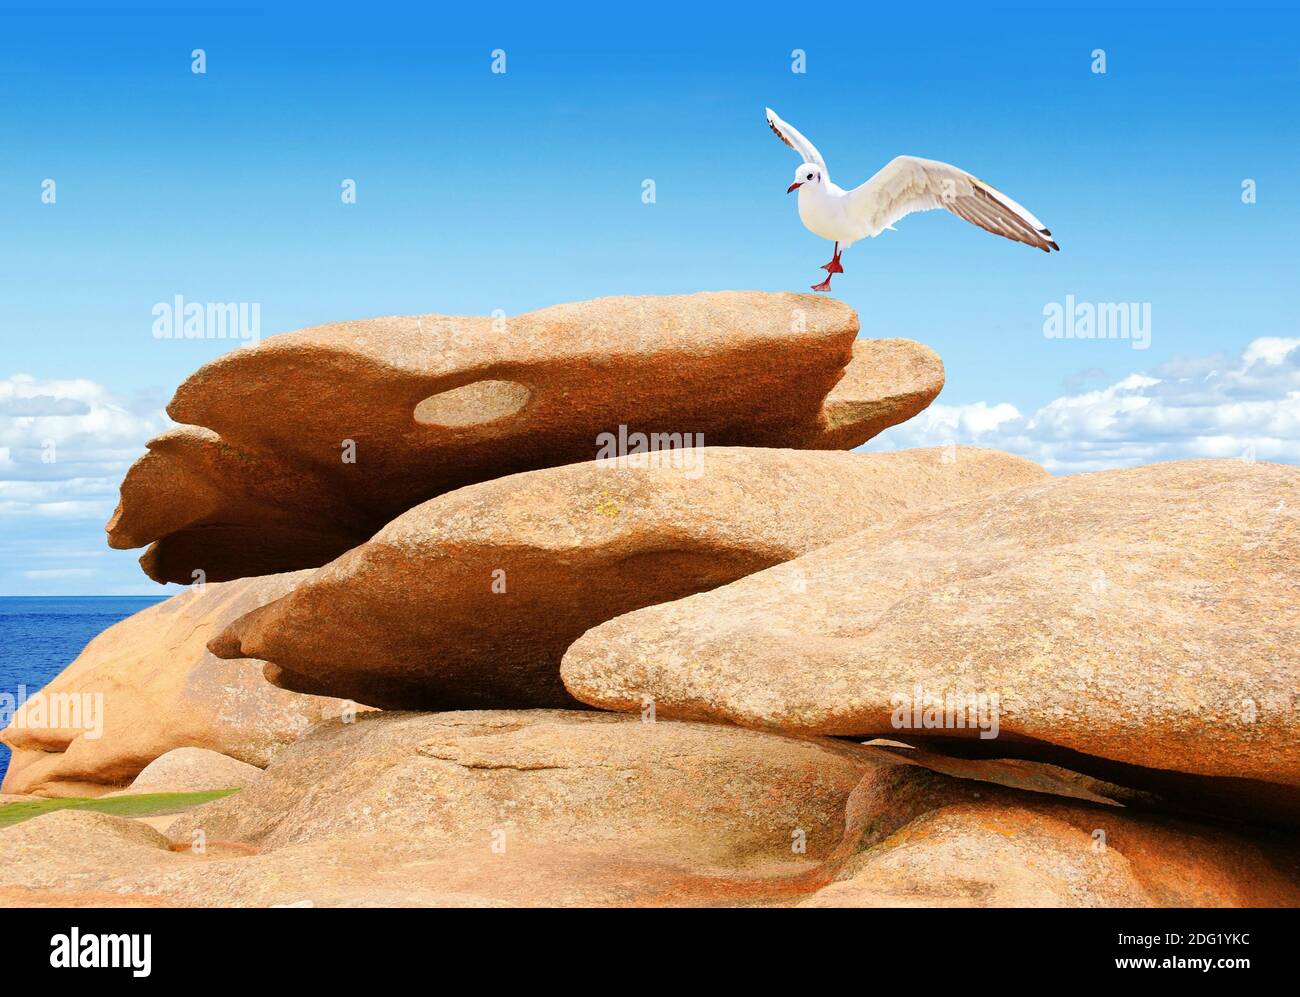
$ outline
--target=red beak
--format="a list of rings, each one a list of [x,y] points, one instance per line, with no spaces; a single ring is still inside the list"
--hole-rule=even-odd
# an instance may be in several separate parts
[[[786,194],[792,192],[798,188],[802,186],[802,182],[793,182],[788,188]]]

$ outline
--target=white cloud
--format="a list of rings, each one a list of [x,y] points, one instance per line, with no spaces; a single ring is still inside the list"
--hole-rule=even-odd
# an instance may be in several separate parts
[[[1008,403],[949,406],[937,403],[912,420],[890,430],[866,445],[867,450],[963,443],[989,446],[1028,456],[1058,474],[1186,458],[1251,456],[1263,460],[1300,463],[1300,338],[1267,337],[1254,340],[1238,357],[1191,358],[1171,362],[1146,374],[1132,374],[1106,388],[1061,396],[1027,416]]]
[[[139,404],[113,396],[106,388],[89,379],[44,380],[23,373],[0,379],[0,516],[106,519],[116,503],[118,485],[131,461],[143,451],[145,442],[170,424],[164,412],[154,404]]]
[[[37,569],[24,571],[23,575],[27,578],[34,580],[91,577],[97,573],[92,569],[82,568],[61,568],[59,569]]]
[[[1004,424],[1013,423],[1022,418],[1018,409],[1010,403],[1001,403],[991,406],[982,401],[970,405],[962,406],[933,405],[915,418],[919,428],[927,437],[945,433],[950,437],[977,437],[996,431]]]
[[[1261,360],[1269,365],[1276,366],[1281,364],[1284,360],[1300,343],[1300,339],[1277,337],[1262,337],[1252,342],[1243,354],[1244,365],[1248,367]]]

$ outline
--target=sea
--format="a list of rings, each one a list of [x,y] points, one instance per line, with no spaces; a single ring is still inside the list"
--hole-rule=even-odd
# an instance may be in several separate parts
[[[135,596],[22,597],[0,597],[0,693],[17,699],[23,686],[28,697],[42,688],[76,658],[92,638],[111,625],[167,597]],[[0,744],[0,780],[8,767],[10,752]],[[9,720],[7,715],[0,718],[2,727]],[[0,698],[0,705],[8,702],[8,698]]]

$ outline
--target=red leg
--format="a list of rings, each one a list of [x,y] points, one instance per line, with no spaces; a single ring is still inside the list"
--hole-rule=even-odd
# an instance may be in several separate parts
[[[832,260],[821,268],[827,270],[828,274],[843,273],[843,269],[839,262],[841,253],[837,242],[836,241],[834,255]]]
[[[828,292],[832,289],[830,284],[831,278],[829,274],[828,276],[823,282],[811,286],[811,289],[815,291],[821,291]]]

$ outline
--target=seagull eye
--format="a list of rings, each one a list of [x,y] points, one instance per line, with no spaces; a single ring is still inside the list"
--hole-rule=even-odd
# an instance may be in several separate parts
[[[808,174],[807,176],[807,180],[811,182],[814,178],[814,174]]]

